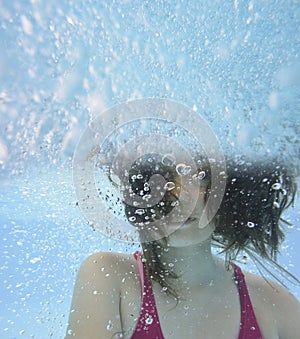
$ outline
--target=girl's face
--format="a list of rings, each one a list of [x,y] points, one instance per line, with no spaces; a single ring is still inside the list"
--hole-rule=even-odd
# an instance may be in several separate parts
[[[212,223],[206,225],[202,223],[203,221],[202,215],[204,212],[208,187],[207,182],[204,181],[199,184],[197,175],[191,175],[189,180],[185,185],[184,189],[189,191],[189,199],[196,201],[194,209],[190,215],[186,220],[182,220],[181,215],[175,216],[172,219],[166,227],[168,228],[168,240],[169,246],[176,247],[183,247],[200,243],[208,239],[214,231],[214,227]],[[189,202],[189,200],[185,201],[179,200],[179,207],[181,205],[186,206]],[[180,187],[180,176],[176,181],[176,187]],[[199,187],[199,189],[195,191],[194,187]]]
[[[124,181],[125,189],[123,194],[125,207],[125,213],[129,222],[139,230],[140,237],[146,241],[156,240],[177,234],[186,234],[186,230],[196,230],[198,234],[200,229],[205,227],[202,216],[205,205],[208,188],[209,178],[208,171],[189,164],[183,161],[168,165],[163,164],[158,156],[153,155],[146,157],[133,165]],[[152,179],[157,175],[164,182],[159,182]],[[153,202],[152,198],[158,196],[158,201]],[[143,199],[150,196],[151,200]]]

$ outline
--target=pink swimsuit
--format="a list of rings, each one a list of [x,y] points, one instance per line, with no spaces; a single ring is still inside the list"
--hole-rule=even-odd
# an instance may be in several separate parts
[[[164,339],[160,325],[154,297],[151,282],[147,276],[145,264],[141,260],[139,252],[135,251],[134,256],[137,261],[140,277],[140,281],[142,288],[142,305],[141,310],[134,334],[132,335],[131,339]],[[249,295],[244,276],[240,268],[236,265],[232,264],[234,270],[235,278],[237,282],[240,299],[241,311],[241,317],[240,330],[238,339],[261,339],[263,338],[258,324],[255,315]]]

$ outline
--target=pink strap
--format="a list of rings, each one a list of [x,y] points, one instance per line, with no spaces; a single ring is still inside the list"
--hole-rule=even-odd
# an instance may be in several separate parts
[[[141,310],[135,331],[131,339],[164,339],[160,325],[159,319],[155,303],[155,301],[151,283],[146,273],[146,269],[140,257],[139,251],[134,252],[134,256],[137,261],[140,278],[142,289],[142,295]]]
[[[134,254],[138,267],[142,289],[142,307],[135,331],[131,339],[142,339],[146,338],[153,339],[164,339],[160,325],[151,283],[146,273],[146,269],[140,257],[139,251],[136,251]],[[240,301],[241,313],[240,331],[238,339],[263,339],[260,329],[255,316],[254,310],[252,305],[244,276],[240,267],[232,263],[234,270],[235,277],[238,287]]]
[[[241,269],[236,264],[231,263],[234,269],[235,274],[235,278],[237,282],[239,293],[241,311],[241,315],[240,330],[239,339],[245,339],[243,338],[252,339],[262,339],[263,337],[259,327],[251,301],[245,279],[244,275]]]

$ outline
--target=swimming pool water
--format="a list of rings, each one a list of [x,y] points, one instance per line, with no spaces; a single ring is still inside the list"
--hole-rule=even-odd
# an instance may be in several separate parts
[[[0,338],[62,338],[65,331],[76,272],[82,260],[91,252],[108,250],[133,252],[139,245],[120,243],[92,231],[78,208],[72,184],[72,157],[80,136],[90,121],[105,109],[131,99],[150,97],[168,98],[186,104],[200,114],[211,126],[227,154],[248,154],[253,157],[277,155],[291,161],[299,168],[299,107],[300,71],[299,48],[300,7],[297,1],[188,1],[112,1],[31,0],[27,1],[2,1],[0,5],[1,30],[0,35],[1,52],[0,57],[0,155],[1,291]],[[280,262],[299,277],[298,255],[300,242],[299,201],[287,217],[296,225],[289,230]],[[292,292],[299,298],[299,287],[291,286]],[[254,265],[243,266],[255,271]]]

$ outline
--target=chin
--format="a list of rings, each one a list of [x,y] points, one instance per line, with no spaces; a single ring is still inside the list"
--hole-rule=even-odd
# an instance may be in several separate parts
[[[179,227],[172,233],[168,237],[168,242],[171,247],[184,247],[191,246],[203,243],[210,239],[215,228],[209,224],[203,228],[199,228],[198,223],[192,223],[190,224],[184,224],[183,226]]]

